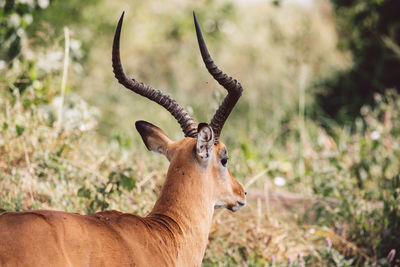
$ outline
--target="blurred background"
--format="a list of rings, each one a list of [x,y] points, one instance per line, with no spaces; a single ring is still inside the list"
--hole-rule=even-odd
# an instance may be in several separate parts
[[[229,167],[235,176],[249,190],[247,207],[236,214],[217,209],[203,266],[389,266],[399,264],[400,246],[400,73],[400,2],[395,0],[313,0],[189,1],[87,0],[0,0],[0,212],[31,209],[53,209],[85,213],[114,209],[145,215],[151,210],[163,183],[168,166],[168,161],[147,151],[134,127],[135,120],[146,120],[162,128],[174,140],[182,139],[183,135],[176,121],[163,108],[121,87],[113,76],[111,65],[111,45],[115,27],[122,11],[126,12],[121,38],[121,57],[127,74],[170,95],[186,108],[197,122],[209,121],[226,93],[210,76],[202,63],[193,25],[192,10],[196,12],[212,57],[220,68],[241,82],[244,88],[243,95],[224,127],[221,138],[227,145],[230,155]]]

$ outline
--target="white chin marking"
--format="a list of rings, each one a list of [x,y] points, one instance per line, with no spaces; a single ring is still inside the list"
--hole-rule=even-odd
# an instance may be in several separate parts
[[[240,210],[241,206],[237,205],[238,206],[233,206],[232,209],[232,211],[236,212],[236,211]]]
[[[217,209],[226,208],[227,206],[225,203],[221,202],[217,202],[214,204],[214,208]]]

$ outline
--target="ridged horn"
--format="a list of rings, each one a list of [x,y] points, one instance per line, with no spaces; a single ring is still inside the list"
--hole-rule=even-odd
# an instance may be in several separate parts
[[[130,78],[124,73],[120,57],[120,35],[124,16],[124,12],[123,12],[118,23],[115,33],[114,37],[112,53],[112,61],[113,71],[118,82],[128,89],[157,103],[162,106],[171,113],[176,120],[177,120],[181,127],[186,138],[187,137],[197,137],[197,126],[186,110],[182,107],[173,99],[169,96],[163,93],[159,90],[156,90],[150,86]]]
[[[205,65],[209,72],[217,82],[225,88],[228,92],[228,94],[225,98],[220,106],[217,110],[211,121],[210,125],[213,129],[215,136],[215,143],[219,143],[219,137],[224,124],[232,110],[235,105],[240,97],[242,93],[243,89],[240,83],[236,80],[226,74],[217,67],[211,57],[206,46],[195,12],[193,12],[194,21],[195,25],[198,42],[202,58]]]

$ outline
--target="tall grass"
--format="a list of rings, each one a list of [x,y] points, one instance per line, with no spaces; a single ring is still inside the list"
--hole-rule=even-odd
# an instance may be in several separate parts
[[[188,109],[198,121],[209,121],[225,93],[209,76],[201,62],[192,25],[191,10],[196,9],[212,54],[220,67],[241,81],[245,91],[237,107],[227,122],[221,137],[228,146],[230,157],[230,168],[236,178],[249,188],[249,205],[239,213],[232,214],[227,211],[216,211],[209,245],[203,262],[205,266],[328,266],[391,264],[386,256],[391,250],[399,248],[399,194],[400,96],[394,92],[375,96],[375,108],[365,106],[353,129],[339,126],[328,120],[325,128],[309,118],[308,114],[318,112],[313,105],[312,84],[349,64],[349,57],[335,50],[336,36],[328,5],[324,1],[310,9],[289,5],[279,8],[256,2],[248,5],[235,4],[229,1],[192,4],[175,1],[181,8],[178,12],[172,4],[166,7],[159,1],[143,4],[120,1],[103,3],[96,8],[106,22],[116,21],[123,6],[127,14],[122,36],[122,56],[125,69],[137,78],[170,94]],[[166,160],[147,152],[133,126],[134,120],[145,119],[160,126],[174,139],[183,138],[179,127],[163,109],[121,88],[112,76],[110,61],[111,27],[106,29],[86,55],[87,62],[79,62],[78,54],[85,52],[76,44],[80,29],[71,27],[71,60],[67,81],[62,61],[65,40],[60,36],[45,49],[27,47],[31,59],[14,62],[1,71],[0,80],[0,207],[1,211],[46,208],[85,213],[113,209],[145,215],[150,211],[161,188],[167,167]],[[65,95],[59,90],[64,76]],[[399,250],[392,262],[398,260]],[[26,84],[22,91],[19,84]]]

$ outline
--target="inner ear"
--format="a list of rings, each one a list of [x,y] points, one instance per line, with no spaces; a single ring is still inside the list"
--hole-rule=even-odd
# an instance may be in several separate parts
[[[170,139],[161,129],[154,125],[145,121],[137,121],[135,124],[136,128],[140,134],[145,145],[146,145],[147,149],[153,152],[162,154],[166,156],[168,158],[167,152],[169,146],[172,142]]]
[[[208,161],[211,157],[213,149],[214,141],[214,134],[212,129],[208,124],[204,123],[200,123],[198,127],[198,132],[196,148],[196,154],[198,159],[202,162],[208,162]]]

